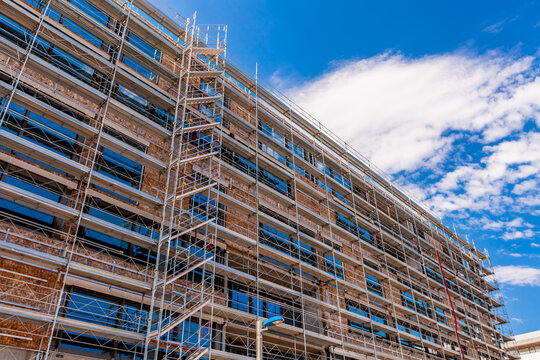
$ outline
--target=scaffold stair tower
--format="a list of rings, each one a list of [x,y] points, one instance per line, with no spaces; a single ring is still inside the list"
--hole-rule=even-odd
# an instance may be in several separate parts
[[[220,173],[219,162],[214,160],[220,154],[223,83],[222,79],[226,36],[226,27],[219,25],[195,26],[195,14],[186,24],[183,43],[183,51],[179,68],[178,92],[171,138],[166,186],[163,190],[164,205],[153,280],[150,311],[145,341],[145,359],[172,359],[185,358],[193,360],[208,356],[211,333],[214,275],[216,227],[211,225],[218,221],[218,192],[211,190],[217,186]],[[187,321],[197,324],[196,338],[185,336],[184,327]]]

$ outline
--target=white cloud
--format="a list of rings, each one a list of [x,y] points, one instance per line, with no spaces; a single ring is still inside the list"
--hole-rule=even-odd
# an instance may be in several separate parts
[[[538,180],[536,179],[529,179],[531,180],[524,181],[520,183],[515,185],[512,191],[512,193],[513,193],[517,195],[521,195],[531,190],[537,189],[538,187]]]
[[[484,146],[483,151],[486,155],[479,163],[459,166],[454,170],[446,174],[442,178],[432,189],[432,196],[428,199],[432,205],[444,212],[458,211],[462,209],[474,210],[487,209],[494,211],[516,205],[523,207],[528,206],[535,207],[538,203],[538,189],[534,187],[529,187],[534,193],[529,196],[525,196],[521,198],[513,198],[504,193],[508,184],[517,184],[513,187],[529,188],[528,182],[531,176],[538,176],[540,167],[540,133],[530,132],[515,140],[503,141],[493,146]],[[515,227],[518,227],[519,223],[511,224]]]
[[[488,230],[498,230],[511,228],[530,227],[534,227],[531,224],[524,222],[523,218],[517,217],[513,219],[508,221],[496,220],[492,220],[486,217],[483,217],[476,222],[483,227],[481,229]]]
[[[529,251],[523,252],[511,252],[504,249],[498,249],[496,253],[514,258],[526,258],[533,259],[536,261],[540,258],[540,254],[536,254]],[[531,245],[531,247],[535,247],[533,246]],[[515,246],[511,246],[512,248]],[[514,244],[511,245],[515,245],[515,242]]]
[[[540,80],[537,76],[533,58],[527,57],[517,59],[494,53],[481,56],[470,56],[459,54],[428,56],[418,59],[410,59],[400,55],[385,54],[367,59],[343,63],[320,77],[295,88],[286,91],[295,101],[384,170],[392,172],[415,169],[424,164],[433,165],[444,159],[454,140],[453,130],[480,131],[484,142],[496,141],[521,128],[524,122],[532,118],[540,122]]]
[[[502,237],[504,240],[508,240],[525,239],[531,238],[534,236],[534,232],[530,229],[529,229],[522,231],[518,231],[508,232],[504,233]]]
[[[540,269],[531,267],[521,266],[494,266],[495,275],[498,281],[503,284],[522,286],[540,286]]]

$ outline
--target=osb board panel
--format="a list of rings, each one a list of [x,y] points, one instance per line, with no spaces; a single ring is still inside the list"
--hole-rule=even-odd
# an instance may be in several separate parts
[[[72,179],[68,178],[68,176],[64,173],[57,171],[38,163],[30,161],[26,158],[16,154],[13,154],[3,149],[0,149],[0,159],[7,162],[11,164],[11,166],[15,166],[20,169],[21,168],[36,175],[41,176],[41,178],[45,177],[48,181],[53,180],[57,182],[67,186],[69,188],[76,188],[76,182]]]
[[[311,229],[316,232],[319,228],[319,225],[316,223],[304,217],[303,215],[299,214],[298,216],[298,220],[299,224],[310,229]]]
[[[176,64],[178,63],[175,62],[173,57],[165,53],[162,53],[161,62],[165,67],[174,72],[177,70],[176,68]]]
[[[39,350],[41,344],[41,350],[45,350],[47,346],[50,333],[50,329],[48,327],[37,324],[23,322],[16,319],[10,319],[0,318],[0,330],[5,333],[16,337],[0,336],[0,347],[5,346],[15,347],[20,349],[35,350]]]
[[[31,350],[26,350],[11,348],[3,348],[5,349],[0,349],[0,359],[21,360],[35,360],[35,352]]]
[[[134,215],[151,220],[154,219],[161,219],[160,212],[157,210],[141,204],[137,205],[123,198],[119,198],[114,196],[110,193],[102,190],[98,187],[94,188],[88,189],[88,197],[98,198],[111,205],[119,209],[123,209],[128,211]]]
[[[349,246],[346,246],[342,247],[342,253],[352,258],[357,260],[359,264],[362,260],[362,253],[355,248],[355,244],[354,243]]]
[[[5,258],[0,258],[0,292],[2,300],[12,306],[20,306],[26,309],[43,312],[51,311],[49,305],[58,303],[58,288],[63,278],[58,279],[58,273]],[[10,346],[27,349],[39,349],[42,337],[43,334],[47,340],[49,332],[46,328],[38,324],[33,324],[24,322],[16,318],[0,318],[0,330],[15,337],[0,336],[0,346]],[[43,346],[48,343],[45,340]]]
[[[300,191],[297,191],[296,195],[296,199],[298,203],[306,207],[314,212],[318,214],[321,214],[321,208],[324,208],[325,213],[322,213],[323,217],[327,215],[327,208],[316,200],[304,193]]]
[[[267,206],[271,208],[279,214],[287,218],[295,218],[296,216],[294,211],[294,207],[289,208],[288,206],[282,203],[279,199],[277,200],[271,197],[261,194],[259,194],[258,198],[262,204]]]
[[[159,159],[161,159],[164,153],[166,156],[170,145],[170,141],[165,141],[161,138],[148,132],[145,128],[138,127],[137,124],[125,119],[112,112],[108,112],[106,117],[111,121],[125,128],[134,133],[134,140],[137,140],[137,138],[141,138],[151,143],[146,153]],[[155,145],[159,143],[159,146]]]
[[[11,225],[6,223],[0,222],[0,229],[4,232],[9,230],[9,234],[7,238],[8,242],[27,247],[31,249],[47,253],[58,256],[62,256],[62,250],[64,247],[64,240],[54,239],[44,235],[34,233],[22,228]],[[5,236],[2,233],[0,236]]]
[[[235,188],[243,191],[247,193],[251,196],[255,196],[255,188],[253,185],[253,183],[247,184],[245,182],[239,181],[235,178],[230,178],[231,189]]]
[[[401,294],[399,289],[394,289],[390,290],[386,290],[385,293],[386,297],[392,301],[392,302],[397,304],[401,304]]]
[[[166,91],[173,99],[176,98],[177,92],[176,94],[177,87],[171,82],[160,76],[158,79],[157,86],[162,89]]]
[[[240,202],[250,206],[254,206],[256,202],[256,199],[250,192],[240,188],[231,186],[227,188],[227,194]]]
[[[74,254],[72,260],[78,262],[108,271],[127,276],[140,280],[148,279],[151,275],[151,270],[142,265],[134,264],[133,262],[110,255],[104,252],[100,252],[94,249],[88,248],[78,244],[74,249]],[[57,256],[63,257],[63,250],[65,246],[65,241],[30,232],[24,229],[3,223],[0,223],[0,230],[10,230],[8,238],[8,241],[28,248]]]
[[[35,310],[46,311],[51,301],[56,302],[56,294],[54,289],[57,285],[56,281],[58,276],[57,272],[44,269],[4,258],[0,258],[0,292],[3,300],[12,304],[17,304]]]
[[[257,240],[257,236],[256,232],[257,228],[256,217],[250,217],[244,212],[236,210],[237,209],[229,208],[226,217],[226,227],[240,234],[248,237],[252,239]]]
[[[27,67],[24,71],[25,74],[45,85],[50,88],[54,88],[56,93],[57,92],[64,95],[67,97],[72,99],[86,107],[97,113],[99,109],[99,105],[91,101],[87,98],[76,93],[58,84],[46,77]]]
[[[229,110],[230,108],[230,110],[241,118],[252,124],[253,126],[257,126],[256,123],[255,117],[251,115],[248,111],[233,100],[230,100]]]
[[[80,246],[76,246],[74,250],[77,253],[73,255],[72,261],[74,261],[103,270],[111,272],[115,274],[122,275],[138,280],[144,281],[147,280],[153,276],[152,270],[142,265],[136,264],[129,260],[116,257],[104,252],[100,252]]]
[[[69,99],[73,100],[89,109],[93,112],[98,113],[100,105],[93,102],[87,98],[67,89],[62,86],[57,84],[53,81],[29,68],[25,68],[25,74],[45,85],[50,88],[53,88],[55,92],[63,95]],[[123,119],[109,111],[107,118],[117,123],[130,130],[139,136],[149,141],[154,144],[160,144],[160,146],[167,147],[168,143],[164,141],[160,138],[147,132],[144,128],[140,128],[131,122]],[[155,145],[151,145],[148,150],[149,154],[158,158],[161,158],[161,150]],[[98,116],[94,113],[93,117]],[[63,97],[59,97],[61,100]]]
[[[249,146],[250,144],[254,144],[255,140],[245,131],[238,127],[233,123],[230,123],[229,128],[229,132],[230,130],[231,137]]]
[[[9,64],[11,59],[6,55],[0,52],[0,62],[7,64]]]
[[[442,247],[441,243],[433,238],[432,236],[425,234],[425,239],[432,245],[437,249],[440,251],[442,251]]]
[[[165,187],[164,184],[166,181],[166,175],[150,168],[145,166],[142,179],[141,190],[145,193],[163,200]],[[151,211],[148,206],[140,205],[139,206],[146,211]]]

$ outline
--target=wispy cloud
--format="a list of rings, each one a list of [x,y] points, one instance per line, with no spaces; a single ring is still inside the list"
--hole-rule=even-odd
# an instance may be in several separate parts
[[[483,28],[482,31],[483,32],[494,34],[500,33],[504,28],[507,25],[513,22],[518,19],[518,16],[514,16],[516,17],[507,18],[494,23]]]
[[[524,252],[516,252],[508,251],[503,248],[497,249],[497,253],[503,255],[513,258],[521,258],[525,259],[525,258],[537,260],[540,259],[540,254],[525,250]]]
[[[481,159],[479,163],[459,166],[454,170],[446,174],[442,178],[432,189],[433,195],[429,200],[432,205],[437,207],[444,212],[450,212],[465,209],[473,210],[506,208],[519,202],[505,192],[509,185],[520,186],[521,182],[533,176],[537,176],[540,168],[540,133],[532,132],[523,135],[516,140],[503,141],[496,145],[483,147],[483,152],[487,155]],[[507,240],[519,237],[532,237],[530,230],[526,232],[517,232],[505,236]],[[533,195],[532,202],[540,194],[536,187],[530,187]],[[529,206],[527,197],[523,197],[522,206]],[[511,223],[507,225],[518,225]],[[521,194],[526,193],[525,189]]]
[[[446,158],[456,137],[453,131],[463,130],[480,132],[482,142],[493,142],[506,136],[532,118],[540,121],[540,79],[531,57],[514,58],[495,53],[476,56],[455,53],[411,59],[398,54],[385,54],[367,59],[343,63],[320,77],[288,91],[294,100],[322,121],[381,168],[391,172],[415,169],[422,165],[435,166]]]
[[[269,83],[274,87],[278,89],[279,89],[290,87],[294,80],[291,79],[291,76],[285,76],[283,75],[281,70],[277,69],[279,70],[274,71],[270,77],[269,79]]]
[[[503,30],[504,26],[507,22],[507,19],[504,19],[502,20],[488,26],[486,26],[483,30],[482,28],[482,32],[492,33],[493,34],[501,32]]]
[[[495,275],[500,283],[504,284],[522,286],[540,286],[540,269],[531,267],[521,266],[494,266]]]
[[[533,225],[526,222],[521,217],[517,217],[513,219],[508,221],[500,220],[494,220],[487,218],[485,216],[475,221],[475,224],[480,225],[482,229],[487,230],[494,230],[509,229],[525,227],[533,227]]]

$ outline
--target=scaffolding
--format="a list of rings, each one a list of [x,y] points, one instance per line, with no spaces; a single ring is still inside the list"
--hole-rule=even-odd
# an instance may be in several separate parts
[[[220,166],[213,159],[219,154],[221,137],[217,131],[222,115],[220,103],[223,92],[223,83],[218,79],[224,74],[221,53],[225,51],[226,27],[205,27],[204,32],[196,26],[195,17],[187,22],[178,86],[167,173],[164,192],[163,217],[157,249],[157,255],[152,288],[149,321],[146,337],[144,359],[152,358],[189,355],[189,359],[196,360],[206,355],[210,349],[203,343],[206,336],[211,336],[212,310],[209,319],[204,319],[203,310],[213,304],[213,270],[206,269],[214,259],[216,234],[209,224],[217,221],[218,214],[219,192],[211,190],[217,186],[220,175]],[[197,313],[199,318],[197,340],[180,338],[176,341],[168,334]],[[199,244],[196,248],[191,244],[185,244],[181,238],[186,235],[193,236]],[[196,270],[200,270],[200,281],[188,276]],[[192,79],[204,79],[203,86],[193,84]],[[207,55],[203,64],[200,55]],[[158,348],[164,348],[164,353],[159,353]]]
[[[380,172],[302,110],[267,85],[256,73],[253,78],[226,54],[227,26],[200,25],[171,11],[163,12],[146,0],[27,0],[3,0],[0,10],[0,257],[0,354],[6,358],[100,357],[142,359],[253,359],[255,350],[255,321],[278,314],[284,317],[285,323],[264,333],[263,357],[290,359],[462,359],[495,360],[506,356],[500,344],[510,339],[499,327],[507,321],[500,299],[489,294],[499,288],[488,280],[493,271],[482,264],[489,258],[444,226],[412,198],[391,184]]]

